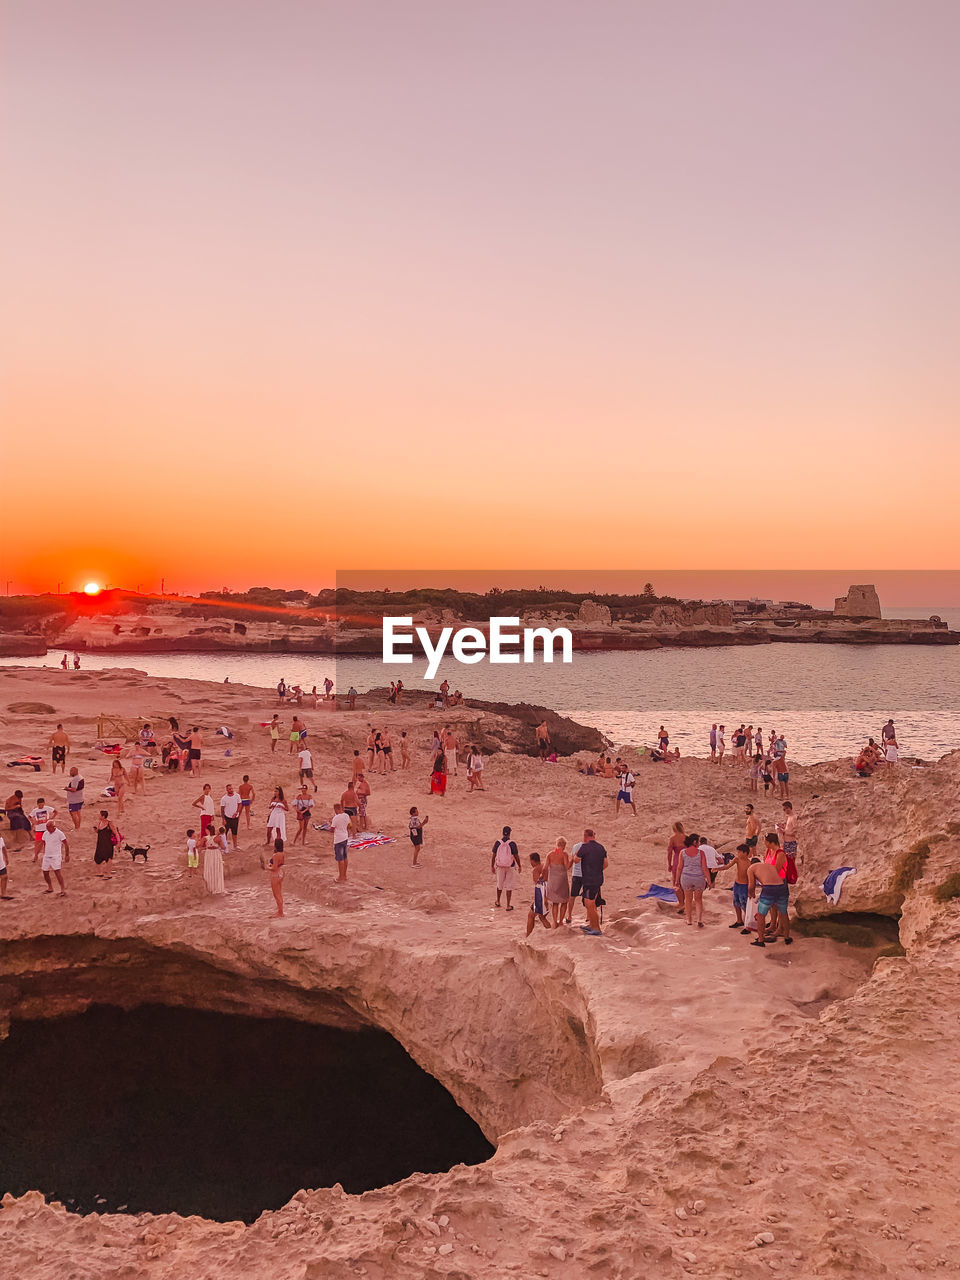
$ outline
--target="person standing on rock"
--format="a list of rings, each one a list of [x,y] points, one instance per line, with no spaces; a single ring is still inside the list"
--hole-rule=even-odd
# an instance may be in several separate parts
[[[542,720],[535,728],[536,742],[538,752],[541,762],[545,762],[551,745],[551,741],[546,720]]]
[[[406,730],[401,731],[400,745],[401,757],[401,770],[405,770],[410,766],[409,743]]]
[[[271,889],[278,909],[274,914],[275,919],[284,917],[282,887],[284,875],[284,842],[277,837],[274,842],[273,854],[266,862],[261,854],[260,861],[261,867],[269,872]]]
[[[496,899],[494,905],[498,909],[501,905],[501,895],[506,894],[506,910],[511,912],[514,908],[511,903],[512,893],[516,886],[518,873],[521,869],[518,848],[516,842],[510,839],[512,829],[506,825],[502,831],[502,837],[493,844],[491,863],[491,871],[496,877]]]
[[[445,755],[442,749],[437,752],[434,760],[430,784],[430,793],[440,796],[445,796],[447,781],[447,768]]]
[[[469,791],[477,790],[481,791],[485,790],[483,783],[483,775],[484,761],[482,753],[478,747],[474,745],[470,749],[468,760],[468,773]]]
[[[371,790],[371,786],[362,772],[358,777],[354,786],[358,801],[357,820],[359,832],[370,829],[371,821],[368,814],[367,805]]]
[[[255,799],[255,790],[253,786],[250,782],[249,775],[243,775],[243,779],[238,789],[241,800],[241,806],[245,819],[246,829],[249,830],[251,826],[251,822],[252,804]]]
[[[759,937],[749,945],[764,947],[768,940],[766,933],[767,915],[777,912],[782,900],[782,891],[786,888],[774,863],[765,860],[750,864],[748,872],[748,894],[751,899],[756,898],[759,885],[759,894],[756,920]],[[789,937],[789,923],[784,942],[793,942]]]
[[[56,773],[58,766],[62,774],[66,769],[66,760],[70,750],[70,737],[63,729],[62,723],[58,723],[55,731],[50,735],[49,743],[51,754],[51,761],[52,773]]]
[[[110,867],[116,848],[119,844],[120,836],[106,809],[101,809],[99,817],[95,825],[96,843],[94,855],[94,863],[99,869],[95,874],[100,877],[107,878],[111,875]]]
[[[41,838],[42,842],[42,851],[41,871],[47,886],[45,893],[53,893],[50,876],[52,871],[59,885],[61,898],[66,896],[62,867],[63,861],[69,861],[69,844],[66,836],[52,820],[47,822]],[[33,861],[36,862],[40,852],[39,848],[35,851]]]
[[[677,887],[677,866],[681,850],[685,843],[685,830],[682,822],[675,821],[666,847],[667,859],[667,868],[671,885],[676,889],[679,910],[677,914],[684,914],[684,900],[683,895]]]
[[[785,879],[787,884],[796,884],[798,876],[796,862],[798,847],[798,818],[794,811],[792,801],[783,801],[782,807],[784,815],[783,821],[775,825],[781,840],[783,852],[786,859],[786,872]]]
[[[189,738],[189,748],[188,755],[191,771],[194,777],[199,777],[201,768],[201,757],[203,741],[203,736],[198,726],[193,726]]]
[[[413,849],[412,866],[420,867],[419,856],[423,846],[423,828],[429,820],[429,815],[424,815],[421,819],[417,806],[412,806],[409,812],[409,834]]]
[[[273,797],[270,802],[267,823],[267,837],[264,845],[269,845],[276,837],[286,841],[286,815],[288,808],[282,787],[278,784],[274,789]]]
[[[211,784],[203,784],[201,795],[195,799],[191,806],[200,809],[200,831],[201,841],[206,835],[208,830],[213,822],[215,814],[214,803],[211,791]]]
[[[305,848],[310,817],[314,802],[306,783],[301,788],[294,802],[298,826],[293,841],[294,847],[299,839],[301,843]]]
[[[596,839],[594,830],[589,828],[584,831],[583,841],[574,858],[581,870],[582,888],[581,892],[589,924],[581,927],[582,931],[591,936],[601,936],[598,904],[601,900],[601,891],[608,862],[606,850]]]
[[[444,729],[442,745],[446,760],[448,776],[451,770],[455,777],[458,773],[458,755],[459,739],[449,725]]]
[[[220,813],[234,850],[237,850],[238,840],[239,819],[242,803],[241,796],[229,782],[220,800]]]
[[[274,714],[268,727],[268,731],[270,739],[270,745],[271,753],[275,753],[283,723],[280,719],[278,714]]]
[[[202,840],[204,851],[203,869],[202,873],[208,892],[214,895],[221,895],[225,893],[224,878],[224,865],[222,851],[216,834],[211,828]]]
[[[76,766],[71,766],[69,780],[65,787],[68,803],[68,810],[75,829],[80,829],[84,797],[85,781]]]
[[[570,899],[570,887],[568,876],[571,860],[566,851],[566,838],[558,835],[553,850],[547,855],[544,866],[544,874],[546,878],[546,894],[550,907],[553,925],[557,927],[564,923],[568,903]]]
[[[547,917],[544,896],[544,882],[545,870],[541,863],[540,855],[535,852],[529,855],[533,880],[533,898],[528,915],[526,930],[527,938],[532,933],[537,922],[547,928],[551,928],[551,920]]]
[[[625,766],[620,775],[618,792],[616,802],[615,816],[619,815],[621,804],[629,805],[635,817],[637,812],[632,796],[635,783],[635,775]]]
[[[716,745],[717,751],[716,762],[721,766],[725,750],[725,725],[719,724],[717,731],[717,740]]]
[[[713,723],[709,734],[710,756],[711,761],[716,761],[717,743],[717,724]]]
[[[334,853],[338,873],[337,880],[341,883],[347,880],[349,833],[350,820],[340,804],[336,803],[334,807],[334,813],[330,821],[330,825],[332,829]]]

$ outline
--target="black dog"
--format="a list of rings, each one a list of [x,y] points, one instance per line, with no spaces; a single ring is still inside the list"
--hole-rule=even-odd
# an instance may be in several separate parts
[[[130,852],[132,861],[135,863],[137,857],[142,857],[145,863],[148,858],[149,845],[142,847],[132,847],[126,842],[123,847],[125,851]]]

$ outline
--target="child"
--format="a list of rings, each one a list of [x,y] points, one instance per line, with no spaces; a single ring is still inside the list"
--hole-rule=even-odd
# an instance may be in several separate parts
[[[542,882],[545,878],[546,873],[538,853],[531,853],[529,858],[531,865],[534,888],[534,896],[528,915],[526,930],[526,936],[529,937],[533,930],[537,921],[546,928],[551,928],[551,922],[546,914]]]
[[[224,826],[220,826],[217,833],[217,842],[219,845],[222,853],[225,857],[229,852],[229,848],[228,837]]]
[[[746,934],[750,932],[745,926],[745,920],[744,913],[746,909],[748,896],[748,869],[751,858],[751,847],[745,843],[737,845],[736,853],[732,861],[725,866],[719,868],[717,874],[720,874],[731,867],[735,867],[735,873],[733,891],[733,903],[736,914],[736,920],[727,927],[731,928],[740,928],[741,933]]]
[[[750,790],[757,793],[759,781],[762,775],[762,757],[760,753],[756,753],[753,758],[749,771],[750,783]]]
[[[188,876],[193,877],[197,874],[199,867],[199,860],[195,830],[191,828],[186,831],[187,840],[186,844]]]
[[[419,815],[417,805],[410,808],[409,829],[410,839],[413,846],[413,856],[412,865],[417,868],[420,864],[418,860],[423,843],[423,828],[430,818],[427,814],[421,819]]]

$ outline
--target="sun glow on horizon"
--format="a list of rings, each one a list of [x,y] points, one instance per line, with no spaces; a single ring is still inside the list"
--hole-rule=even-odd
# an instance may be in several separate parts
[[[85,584],[83,588],[84,593],[90,596],[98,595],[101,592],[102,588],[98,582],[90,581]]]

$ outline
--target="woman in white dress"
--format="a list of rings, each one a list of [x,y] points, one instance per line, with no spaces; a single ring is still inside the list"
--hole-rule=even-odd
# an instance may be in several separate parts
[[[216,895],[225,893],[224,880],[224,867],[222,853],[216,836],[211,829],[204,838],[204,853],[203,876],[208,892]]]
[[[267,838],[264,844],[269,845],[276,839],[286,840],[286,814],[288,806],[285,800],[282,787],[277,785],[269,806],[269,813],[267,823]]]

